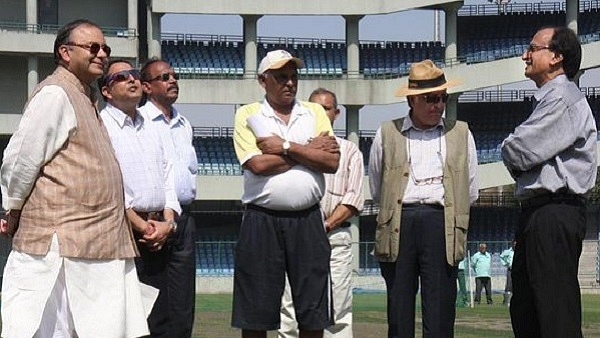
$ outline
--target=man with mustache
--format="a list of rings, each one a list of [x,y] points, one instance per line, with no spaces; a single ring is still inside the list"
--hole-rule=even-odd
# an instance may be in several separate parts
[[[173,105],[179,96],[178,76],[166,61],[154,59],[145,63],[140,72],[142,86],[147,102],[140,109],[145,119],[159,130],[165,151],[172,156],[176,195],[181,208],[181,214],[175,219],[173,232],[166,243],[165,254],[168,258],[165,264],[166,277],[155,282],[162,283],[168,294],[163,309],[154,311],[150,319],[150,328],[152,332],[157,332],[156,337],[190,337],[193,329],[195,300],[195,222],[190,212],[196,193],[197,160],[195,150],[192,144],[193,134],[191,123],[177,111]],[[148,266],[149,272],[154,268]],[[161,302],[160,295],[157,303]]]
[[[2,202],[7,214],[0,227],[1,234],[13,237],[12,248],[4,270],[2,290],[2,337],[138,337],[149,333],[146,318],[153,301],[144,302],[133,259],[137,254],[131,229],[125,218],[122,177],[107,132],[96,110],[96,92],[90,85],[100,77],[111,51],[98,25],[86,20],[75,20],[59,29],[54,44],[55,71],[37,86],[25,107],[21,122],[5,150],[1,173]]]
[[[505,165],[516,182],[515,194],[521,204],[521,214],[515,237],[516,243],[512,268],[513,294],[510,307],[513,330],[516,338],[562,337],[581,338],[581,301],[578,277],[578,265],[587,224],[586,195],[595,185],[597,170],[597,130],[593,114],[585,96],[573,81],[578,75],[582,57],[582,49],[576,33],[565,27],[549,27],[541,29],[534,35],[528,48],[522,55],[525,66],[525,76],[534,81],[538,89],[534,95],[534,109],[530,116],[502,142],[502,157]]]
[[[109,63],[105,74],[98,82],[98,86],[107,104],[100,114],[108,131],[122,173],[124,185],[126,215],[135,232],[141,257],[136,262],[139,277],[142,282],[158,288],[160,292],[156,303],[149,317],[150,332],[153,337],[168,336],[167,332],[159,331],[153,324],[157,317],[162,317],[167,310],[165,306],[168,302],[169,294],[163,281],[167,279],[167,263],[169,259],[169,251],[165,245],[168,238],[174,234],[175,226],[175,217],[181,212],[175,191],[172,158],[164,149],[160,133],[139,111],[137,106],[142,96],[142,90],[139,73],[126,60],[114,60]]]
[[[324,193],[325,183],[323,173],[336,173],[340,156],[329,119],[320,104],[297,101],[298,70],[305,64],[283,49],[267,52],[258,69],[258,82],[265,90],[265,100],[242,106],[236,113],[234,127],[234,145],[237,157],[244,169],[244,192],[242,199],[245,209],[235,254],[235,263],[232,326],[242,329],[242,338],[266,337],[266,331],[279,329],[281,299],[287,274],[290,284],[300,337],[322,337],[324,329],[332,324],[329,275],[330,248],[319,203]]]

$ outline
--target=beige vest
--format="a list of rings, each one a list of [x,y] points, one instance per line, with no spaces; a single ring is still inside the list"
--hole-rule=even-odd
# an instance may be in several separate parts
[[[389,262],[396,261],[399,250],[399,240],[402,205],[402,201],[409,177],[408,160],[406,149],[406,137],[400,132],[404,118],[383,123],[381,128],[382,144],[382,173],[380,201],[380,211],[377,217],[375,255],[380,261]],[[446,143],[446,159],[443,173],[445,226],[446,256],[448,264],[455,266],[464,258],[466,239],[469,221],[470,204],[469,197],[468,142],[468,128],[465,122],[444,120],[444,132]]]
[[[124,193],[121,173],[106,130],[93,103],[90,87],[80,82],[71,72],[59,66],[56,71],[37,86],[32,93],[32,98],[43,86],[54,85],[61,87],[66,93],[75,113],[77,121],[77,128],[64,145],[49,162],[42,166],[31,192],[22,209],[19,228],[13,240],[13,250],[35,255],[44,255],[48,252],[53,234],[57,234],[61,256],[89,259],[118,259],[135,257],[137,253],[131,228],[126,221],[124,211]]]

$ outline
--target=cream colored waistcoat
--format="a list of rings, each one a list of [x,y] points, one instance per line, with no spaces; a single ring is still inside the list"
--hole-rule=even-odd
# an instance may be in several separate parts
[[[383,123],[381,128],[382,144],[382,173],[380,201],[380,212],[377,217],[375,255],[380,261],[389,262],[396,261],[399,249],[402,201],[409,177],[408,160],[406,149],[406,137],[400,132],[404,118]],[[464,258],[466,239],[469,221],[470,204],[469,197],[468,142],[468,128],[465,122],[444,120],[444,134],[446,142],[446,159],[443,173],[446,253],[447,263],[455,267]]]

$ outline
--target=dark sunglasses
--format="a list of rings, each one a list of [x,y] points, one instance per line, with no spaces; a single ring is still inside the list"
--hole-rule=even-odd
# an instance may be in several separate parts
[[[175,80],[178,80],[179,79],[179,75],[176,73],[164,73],[148,80],[147,82],[151,82],[159,80],[163,82],[168,82],[172,76]]]
[[[96,56],[99,52],[101,48],[103,50],[107,57],[109,57],[111,53],[111,49],[108,45],[104,44],[100,44],[95,42],[92,42],[88,44],[80,44],[73,42],[68,42],[64,44],[66,45],[79,47],[87,50],[92,54]]]
[[[284,84],[292,80],[292,82],[296,82],[298,80],[298,76],[297,74],[293,74],[289,75],[284,73],[273,73],[272,75],[276,82],[280,84]]]
[[[109,86],[113,83],[116,82],[121,82],[128,81],[131,76],[134,80],[139,80],[140,78],[140,74],[139,70],[135,69],[131,69],[129,70],[125,70],[114,73],[108,76],[106,81],[106,85]]]
[[[446,103],[448,99],[448,94],[443,94],[441,95],[423,95],[423,98],[424,96],[426,102],[430,104],[436,104],[440,102],[441,101],[444,103]]]

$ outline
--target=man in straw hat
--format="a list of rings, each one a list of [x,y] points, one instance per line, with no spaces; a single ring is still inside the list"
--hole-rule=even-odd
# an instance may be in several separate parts
[[[447,81],[442,70],[429,60],[413,63],[410,70],[408,84],[397,91],[395,96],[406,97],[410,109],[408,116],[383,123],[376,133],[370,153],[369,170],[370,186],[373,200],[379,203],[380,211],[377,218],[376,243],[374,253],[380,262],[382,275],[385,279],[388,295],[388,337],[414,337],[415,325],[415,297],[420,283],[422,303],[423,332],[425,337],[453,337],[455,310],[457,266],[464,257],[470,207],[478,196],[476,177],[477,160],[474,140],[465,122],[447,120],[442,118],[448,96],[447,89],[457,85],[457,81]]]
[[[303,67],[303,62],[283,49],[268,52],[261,62],[258,71],[258,82],[265,90],[265,100],[241,107],[236,113],[234,127],[234,145],[237,156],[244,169],[244,192],[242,199],[245,209],[236,250],[235,261],[232,326],[242,328],[242,337],[266,337],[266,331],[279,329],[281,299],[284,289],[286,272],[289,279],[300,337],[323,337],[323,330],[332,324],[329,275],[330,244],[327,237],[319,204],[325,190],[324,173],[336,173],[340,156],[339,147],[335,140],[330,122],[323,108],[318,104],[296,100],[299,68]]]

